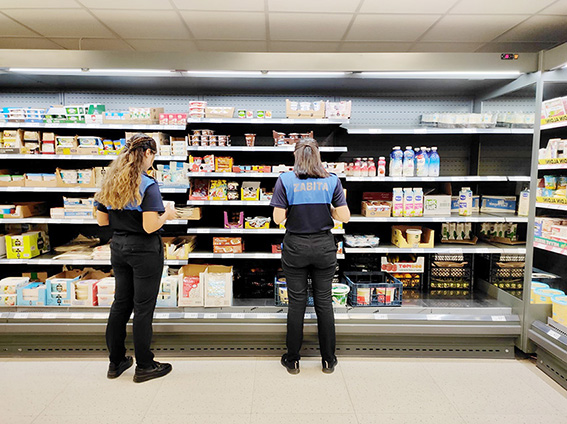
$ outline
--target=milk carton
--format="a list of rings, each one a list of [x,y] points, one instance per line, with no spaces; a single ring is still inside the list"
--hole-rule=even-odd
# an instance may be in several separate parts
[[[413,203],[414,216],[423,216],[424,205],[423,202],[424,197],[423,195],[423,191],[421,187],[418,187],[413,189],[414,197],[414,205]]]
[[[519,197],[518,215],[521,216],[528,216],[529,214],[529,204],[530,194],[529,189],[525,188],[527,189],[522,190]]]
[[[392,215],[394,217],[399,217],[403,216],[404,206],[404,192],[402,188],[394,188],[393,191]]]
[[[404,188],[403,191],[403,216],[409,217],[414,216],[414,194],[412,188]]]
[[[473,198],[472,200],[473,195],[472,190],[468,187],[463,187],[459,194],[459,216],[468,216],[472,215]]]

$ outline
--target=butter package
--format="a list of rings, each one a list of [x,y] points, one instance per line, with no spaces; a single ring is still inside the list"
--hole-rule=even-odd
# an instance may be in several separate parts
[[[503,213],[515,213],[516,209],[516,196],[487,196],[483,195],[481,205],[481,212],[484,213],[498,212]]]
[[[84,276],[85,272],[82,270],[71,270],[69,271],[64,271],[48,278],[46,282],[47,297],[46,302],[47,305],[56,306],[69,306],[72,304],[73,288],[73,284]]]
[[[8,277],[0,280],[0,295],[16,295],[18,288],[25,285],[29,283],[29,277]]]
[[[473,213],[477,213],[479,212],[480,204],[480,196],[478,195],[473,195],[472,198],[472,207]],[[459,196],[452,196],[451,199],[451,212],[454,213],[458,213],[459,211]]]
[[[47,306],[47,293],[46,284],[39,282],[34,282],[23,286],[18,287],[17,292],[17,300],[16,302],[18,306]]]

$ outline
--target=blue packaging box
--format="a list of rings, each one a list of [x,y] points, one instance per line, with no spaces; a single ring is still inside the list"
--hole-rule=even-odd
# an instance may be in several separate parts
[[[46,284],[39,282],[34,282],[17,288],[17,295],[16,304],[19,306],[46,306]]]
[[[516,201],[517,201],[515,196],[482,196],[481,208],[481,212],[494,212],[511,213],[515,213],[516,209]]]
[[[80,270],[72,270],[68,271],[64,271],[51,277],[46,280],[46,304],[52,306],[70,306],[72,302],[72,284],[82,278],[84,271]]]

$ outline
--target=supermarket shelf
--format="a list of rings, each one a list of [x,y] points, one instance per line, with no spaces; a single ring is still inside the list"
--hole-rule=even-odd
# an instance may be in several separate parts
[[[0,265],[15,265],[19,264],[32,265],[106,265],[111,266],[110,259],[106,260],[80,259],[55,259],[53,258],[58,255],[49,253],[29,259],[10,259],[4,258],[0,259]],[[187,265],[187,260],[165,260],[165,265]]]
[[[268,173],[256,172],[243,172],[239,173],[231,172],[190,172],[186,175],[191,178],[277,178],[282,174],[272,172]],[[346,177],[342,174],[337,177],[342,178]]]
[[[70,129],[109,129],[132,130],[185,130],[187,125],[170,125],[148,124],[88,124],[66,123],[25,123],[9,122],[7,123],[0,123],[0,128],[31,128]]]
[[[250,252],[230,254],[221,253],[203,252],[193,252],[188,254],[189,259],[281,259],[281,253],[257,252]],[[343,259],[345,258],[344,254],[337,254],[337,259]]]
[[[295,124],[314,125],[312,124],[321,125],[333,125],[348,124],[350,120],[320,119],[275,119],[271,118],[267,119],[263,118],[190,118],[186,121],[190,124],[251,124]]]
[[[420,222],[506,222],[523,223],[528,222],[528,217],[521,217],[512,214],[506,215],[476,214],[469,216],[460,216],[457,214],[453,214],[449,217],[445,216],[433,216],[411,217],[370,217],[359,215],[352,215],[349,222],[405,222],[409,223]]]
[[[118,155],[67,155],[45,154],[0,154],[0,160],[8,159],[12,160],[88,160],[107,161],[114,160]],[[187,155],[177,156],[161,156],[159,155],[155,157],[155,161],[187,161]]]
[[[567,163],[559,163],[557,164],[539,164],[538,166],[538,170],[560,170],[567,169]]]
[[[90,193],[95,193],[100,189],[97,187],[29,187],[11,186],[9,187],[0,187],[0,192],[57,192]]]
[[[0,218],[0,224],[69,224],[73,225],[86,224],[97,224],[97,221],[94,219],[81,219],[67,218],[61,219],[46,217],[30,217],[28,218]],[[168,220],[164,225],[187,225],[188,220]]]
[[[567,248],[562,248],[549,245],[540,242],[534,241],[533,243],[533,247],[539,249],[548,251],[562,255],[567,256]]]
[[[396,128],[376,128],[362,127],[343,125],[349,134],[432,134],[436,135],[445,134],[533,134],[533,129],[496,128],[483,129],[477,128]]]
[[[224,200],[188,200],[186,205],[216,205],[220,206],[229,205],[252,206],[267,206],[271,203],[269,200],[265,201],[253,201],[231,200],[232,201]]]
[[[508,179],[508,181],[515,182],[529,182],[531,181],[531,177],[529,176],[509,176]]]
[[[450,176],[428,177],[358,177],[346,176],[346,182],[470,182],[487,182],[510,181],[529,181],[531,177],[527,176]]]
[[[539,128],[542,130],[548,130],[552,129],[563,128],[567,127],[567,121],[561,121],[563,122],[559,122],[548,124],[543,125]]]
[[[449,244],[445,245],[438,245],[433,248],[402,248],[392,245],[386,245],[374,248],[359,248],[345,247],[345,254],[375,253],[379,254],[392,253],[422,253],[427,254],[432,253],[455,254],[465,254],[469,253],[473,254],[492,253],[517,254],[526,254],[526,246],[510,246],[498,244],[493,245],[481,242],[475,245]]]
[[[565,204],[557,204],[549,203],[537,202],[536,205],[536,207],[541,208],[552,209],[556,210],[567,211],[567,205]]]
[[[283,146],[279,147],[273,146],[221,146],[223,147],[215,146],[212,147],[208,146],[189,146],[188,151],[204,151],[213,152],[217,151],[222,152],[294,152],[294,146],[289,146]],[[332,147],[322,146],[318,149],[322,152],[347,152],[347,146]]]
[[[285,229],[274,228],[262,229],[241,229],[210,228],[187,228],[187,234],[285,234]],[[334,234],[345,234],[345,229],[335,229],[330,231]]]
[[[168,194],[175,193],[186,193],[189,188],[190,187],[180,188],[171,188],[160,186],[160,193],[170,193]]]

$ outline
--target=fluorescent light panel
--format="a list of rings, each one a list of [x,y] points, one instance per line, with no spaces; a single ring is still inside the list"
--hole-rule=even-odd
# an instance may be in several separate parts
[[[90,69],[89,72],[92,73],[113,75],[122,74],[130,74],[151,75],[172,75],[177,71],[167,70],[145,69]]]
[[[338,72],[334,71],[268,71],[266,76],[270,77],[299,78],[308,78],[310,77],[315,78],[319,78],[330,77],[328,78],[337,77],[342,77],[346,76],[351,73],[342,71]]]
[[[52,74],[75,73],[81,73],[83,72],[81,68],[10,68],[6,69],[10,72],[21,73],[41,74],[44,73]]]
[[[387,71],[383,72],[361,72],[355,75],[360,75],[361,77],[376,78],[386,78],[409,79],[422,78],[426,79],[449,78],[459,79],[466,78],[472,79],[483,78],[505,78],[516,77],[522,74],[520,71],[513,70],[511,71],[472,71],[468,72],[464,71],[433,71],[417,72],[413,71],[403,72],[391,72]]]

